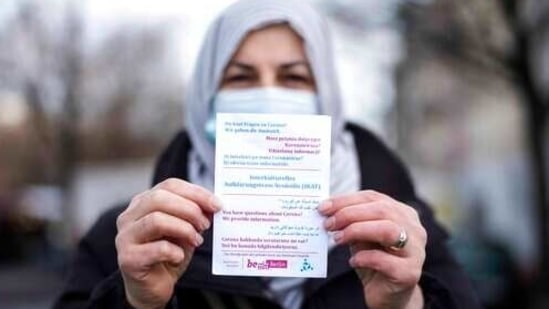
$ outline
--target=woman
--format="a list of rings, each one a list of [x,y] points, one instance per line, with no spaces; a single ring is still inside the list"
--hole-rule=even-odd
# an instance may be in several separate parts
[[[303,1],[243,0],[228,8],[211,26],[200,54],[187,99],[188,133],[181,132],[162,155],[156,169],[153,188],[135,196],[127,208],[117,208],[104,215],[81,241],[67,287],[55,308],[166,308],[335,308],[478,308],[477,303],[463,275],[445,247],[446,234],[435,222],[429,209],[415,194],[408,174],[393,154],[366,130],[344,122],[325,21]],[[212,193],[215,133],[210,124],[216,112],[233,112],[327,114],[332,116],[332,131],[331,198],[321,204],[318,211],[326,217],[325,229],[335,232],[329,255],[328,278],[322,279],[235,277],[212,276],[211,271],[211,233],[212,215],[223,207]]]

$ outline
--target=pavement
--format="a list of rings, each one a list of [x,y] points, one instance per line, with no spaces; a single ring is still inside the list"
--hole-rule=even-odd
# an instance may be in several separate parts
[[[61,290],[63,280],[61,274],[45,267],[40,265],[23,263],[12,263],[8,264],[0,264],[0,309],[40,309],[51,308],[54,300]]]

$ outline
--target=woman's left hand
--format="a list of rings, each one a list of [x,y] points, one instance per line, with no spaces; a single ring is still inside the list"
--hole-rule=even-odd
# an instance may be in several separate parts
[[[423,308],[423,296],[418,283],[420,278],[425,257],[425,249],[427,238],[426,232],[421,223],[417,212],[414,208],[397,201],[386,195],[370,190],[334,197],[322,203],[319,207],[320,213],[328,217],[325,222],[325,226],[328,231],[335,231],[334,238],[337,244],[349,244],[351,251],[350,264],[356,271],[362,283],[366,303],[371,309]],[[407,236],[403,247],[397,248],[401,236]]]

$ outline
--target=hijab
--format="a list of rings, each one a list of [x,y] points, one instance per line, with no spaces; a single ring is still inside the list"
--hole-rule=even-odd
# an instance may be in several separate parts
[[[305,50],[316,82],[320,114],[330,115],[332,119],[332,135],[331,194],[339,194],[358,190],[359,185],[358,164],[354,142],[349,133],[344,132],[343,110],[333,58],[331,40],[327,23],[321,15],[305,1],[275,0],[241,0],[230,6],[210,25],[199,53],[194,71],[187,89],[186,104],[186,119],[187,127],[193,146],[189,164],[191,181],[195,180],[209,189],[213,189],[214,157],[214,146],[206,137],[204,126],[211,111],[211,103],[218,90],[225,67],[247,34],[252,31],[277,23],[286,23],[303,39]],[[344,177],[337,177],[340,173]]]

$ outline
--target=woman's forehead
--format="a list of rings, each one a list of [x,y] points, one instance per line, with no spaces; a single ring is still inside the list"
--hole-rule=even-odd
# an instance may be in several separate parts
[[[245,36],[230,61],[246,62],[252,64],[256,62],[260,63],[267,62],[293,62],[306,60],[306,56],[304,48],[303,39],[287,24],[274,24],[252,31]]]

